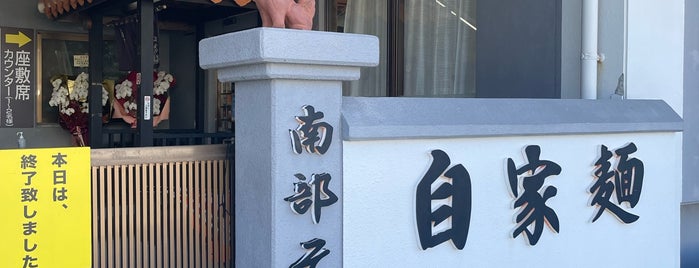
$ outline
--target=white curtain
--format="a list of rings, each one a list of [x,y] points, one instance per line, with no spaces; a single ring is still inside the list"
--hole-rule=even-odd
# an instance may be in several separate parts
[[[476,0],[405,0],[404,29],[404,96],[467,97],[475,97]],[[345,23],[345,32],[372,34],[379,36],[381,43],[381,58],[379,68],[363,68],[361,80],[349,83],[344,92],[346,95],[361,96],[385,96],[386,92],[387,16],[387,1],[365,0],[348,0]]]
[[[476,0],[406,0],[405,13],[405,55],[404,96],[467,97],[475,97],[475,92]]]
[[[374,35],[378,37],[380,42],[380,59],[378,67],[365,67],[361,69],[361,77],[359,81],[346,82],[343,86],[343,94],[347,96],[386,96],[387,62],[387,1],[383,0],[348,0],[346,9],[345,18],[344,32],[351,33],[357,33]]]

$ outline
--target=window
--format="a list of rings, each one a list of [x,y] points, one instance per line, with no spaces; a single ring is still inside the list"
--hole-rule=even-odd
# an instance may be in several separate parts
[[[475,97],[475,73],[476,17],[475,0],[435,0],[429,1],[417,0],[383,1],[361,0],[336,0],[337,30],[343,32],[372,34],[379,37],[381,46],[381,57],[379,66],[375,68],[366,68],[362,70],[362,77],[361,81],[345,83],[344,95],[367,96],[404,96]]]
[[[442,97],[525,98],[561,98],[561,0],[522,1],[510,0],[389,0],[385,1],[363,0],[327,0],[332,3],[326,11],[325,29],[331,29],[341,32],[369,34],[378,36],[380,41],[380,62],[377,68],[362,68],[360,81],[345,82],[342,94],[352,96],[397,96]]]
[[[36,119],[38,123],[58,123],[58,112],[57,107],[51,107],[49,103],[53,90],[51,83],[51,78],[60,75],[65,75],[73,79],[82,72],[89,73],[88,67],[84,60],[87,57],[89,48],[87,35],[83,34],[49,33],[38,33],[38,39],[37,50],[39,55],[38,64],[38,95]],[[104,79],[115,81],[119,79],[123,73],[118,71],[118,63],[116,56],[115,47],[113,41],[105,41],[104,64]]]

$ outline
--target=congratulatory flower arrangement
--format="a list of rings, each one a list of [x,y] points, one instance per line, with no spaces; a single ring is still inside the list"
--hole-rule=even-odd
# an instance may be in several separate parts
[[[74,80],[70,80],[67,75],[58,75],[51,78],[50,80],[53,87],[53,91],[48,104],[52,107],[57,107],[59,112],[59,124],[74,136],[77,145],[81,146],[85,146],[89,140],[88,136],[89,108],[88,98],[89,94],[89,80],[88,74],[82,72]],[[103,85],[101,97],[102,101],[102,106],[105,106],[109,99],[109,94]]]
[[[119,106],[114,108],[119,110],[119,113],[125,121],[131,124],[135,127],[135,118],[138,118],[137,114],[138,108],[138,91],[141,81],[141,74],[131,70],[122,82],[115,86],[115,97]],[[168,90],[175,85],[175,78],[170,74],[163,71],[158,72],[153,72],[153,106],[152,113],[155,117],[162,115],[167,118],[168,109],[166,109],[168,98]],[[160,121],[155,119],[154,125]]]

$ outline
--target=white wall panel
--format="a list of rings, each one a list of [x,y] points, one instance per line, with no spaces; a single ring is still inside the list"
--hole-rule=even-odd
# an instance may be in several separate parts
[[[679,206],[681,199],[680,134],[670,133],[622,134],[445,139],[425,140],[358,141],[344,142],[344,172],[343,233],[344,267],[554,267],[569,266],[679,267]],[[444,150],[452,160],[450,166],[463,163],[470,175],[472,186],[472,210],[467,242],[464,250],[457,250],[449,242],[421,251],[417,233],[415,215],[415,192],[418,183],[431,164],[430,152],[435,149]],[[543,184],[555,186],[559,192],[546,203],[556,212],[560,222],[560,233],[556,234],[546,227],[537,244],[531,247],[521,235],[514,239],[510,236],[516,227],[515,218],[518,211],[512,208],[514,199],[509,189],[505,159],[512,158],[517,166],[527,163],[522,150],[528,145],[541,145],[541,160],[552,160],[563,168],[560,175],[548,177]],[[590,222],[597,209],[589,205],[592,195],[587,192],[595,180],[592,174],[602,143],[614,151],[630,142],[636,143],[638,151],[630,155],[641,160],[646,168],[640,200],[634,208],[628,208],[624,202],[621,208],[640,217],[638,221],[625,225],[606,210],[596,222]]]

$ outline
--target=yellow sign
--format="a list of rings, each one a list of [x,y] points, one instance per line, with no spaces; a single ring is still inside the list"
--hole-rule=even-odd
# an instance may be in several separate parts
[[[6,34],[6,43],[8,43],[17,44],[20,48],[31,41],[31,39],[21,31],[17,31],[19,32],[16,34]]]
[[[90,149],[86,147],[75,147],[71,148],[55,148],[12,150],[0,150],[0,233],[0,267],[91,267],[91,202]]]

